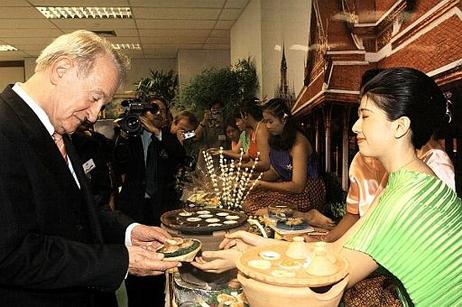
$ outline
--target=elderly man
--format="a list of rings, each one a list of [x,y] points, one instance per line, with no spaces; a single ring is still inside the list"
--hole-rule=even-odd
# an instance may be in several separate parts
[[[127,273],[140,276],[157,275],[180,264],[162,261],[162,257],[152,251],[169,236],[158,228],[137,224],[127,217],[96,209],[80,162],[68,137],[84,121],[95,121],[102,106],[111,101],[124,76],[128,61],[113,49],[109,42],[88,31],[77,31],[59,37],[41,52],[38,58],[34,75],[24,83],[17,83],[12,87],[7,87],[0,97],[0,151],[2,155],[0,166],[0,306],[101,306],[99,299],[103,291],[111,292],[118,288]]]

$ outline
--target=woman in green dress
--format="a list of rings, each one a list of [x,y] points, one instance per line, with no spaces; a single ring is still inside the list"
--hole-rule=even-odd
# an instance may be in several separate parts
[[[350,262],[350,286],[365,278],[381,265],[402,282],[413,303],[418,306],[462,306],[462,202],[451,188],[435,176],[432,170],[416,156],[416,150],[425,144],[430,138],[434,130],[443,122],[445,115],[445,100],[441,91],[432,79],[420,71],[409,68],[393,68],[384,70],[361,88],[361,102],[358,112],[359,118],[353,127],[361,154],[379,159],[390,175],[387,186],[363,217],[339,240],[333,244]],[[228,248],[237,243],[237,251],[223,251],[204,253],[197,266],[207,270],[218,272],[224,269],[229,269],[244,246],[267,244],[268,240],[243,232],[232,233],[221,245]]]

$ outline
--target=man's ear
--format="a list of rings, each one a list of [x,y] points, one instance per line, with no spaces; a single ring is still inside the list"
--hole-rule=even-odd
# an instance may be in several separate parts
[[[409,132],[410,132],[410,126],[411,122],[408,116],[403,116],[393,121],[393,130],[394,136],[396,139],[400,138],[404,136]]]
[[[51,69],[51,75],[50,77],[52,84],[56,84],[60,82],[60,81],[64,76],[65,74],[69,72],[73,65],[73,61],[67,57],[63,56],[61,56],[52,64]]]

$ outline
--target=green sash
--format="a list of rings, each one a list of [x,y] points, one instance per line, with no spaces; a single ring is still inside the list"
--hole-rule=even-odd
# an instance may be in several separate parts
[[[450,188],[437,178],[420,173],[405,170],[401,170],[391,174],[386,188],[378,203],[355,234],[346,242],[345,247],[363,252],[369,255],[393,274],[400,279],[414,303],[419,306],[462,306],[462,201]]]

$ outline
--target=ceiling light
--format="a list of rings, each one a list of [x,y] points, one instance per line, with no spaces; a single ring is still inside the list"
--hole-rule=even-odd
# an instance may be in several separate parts
[[[118,43],[116,44],[112,44],[113,47],[118,50],[120,49],[127,50],[127,49],[132,50],[141,50],[141,47],[139,43]]]
[[[130,7],[56,7],[49,6],[45,7],[36,7],[37,10],[48,19],[72,19],[76,18],[81,19],[123,19],[132,18],[132,13]]]
[[[18,49],[13,46],[9,45],[0,45],[0,52],[11,51],[17,51]]]

